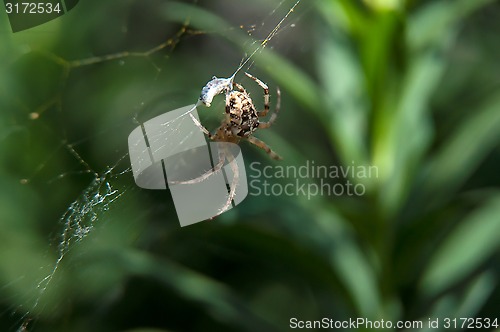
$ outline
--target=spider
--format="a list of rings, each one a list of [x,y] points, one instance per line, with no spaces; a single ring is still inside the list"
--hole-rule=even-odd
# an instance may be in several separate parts
[[[203,88],[200,100],[209,107],[213,96],[226,90],[226,95],[225,118],[213,135],[196,119],[195,123],[211,140],[219,142],[226,142],[238,144],[242,140],[246,140],[251,143],[264,150],[272,159],[281,160],[282,158],[277,154],[264,142],[253,136],[253,133],[259,128],[269,128],[275,121],[280,108],[281,93],[279,88],[277,88],[277,101],[275,110],[267,122],[260,121],[260,118],[265,117],[268,113],[270,109],[269,102],[269,88],[265,83],[248,73],[244,74],[255,81],[264,91],[264,111],[257,111],[248,93],[242,85],[232,82],[232,78],[226,79],[220,79],[215,77]],[[230,90],[233,84],[236,86],[237,90]]]
[[[281,160],[282,158],[276,153],[264,142],[253,136],[253,133],[259,128],[269,128],[275,121],[280,108],[281,98],[280,88],[277,88],[277,101],[275,110],[267,122],[260,121],[260,118],[265,117],[268,113],[270,109],[269,102],[269,88],[265,83],[248,73],[244,74],[256,82],[264,90],[264,110],[257,111],[248,93],[242,85],[233,82],[233,77],[226,79],[222,79],[214,77],[202,90],[200,101],[208,107],[211,103],[214,96],[225,91],[226,95],[225,117],[220,126],[215,131],[213,135],[190,113],[191,118],[197,127],[212,140],[218,142],[225,142],[237,144],[242,140],[245,140],[264,150],[272,159]],[[219,171],[223,166],[226,158],[229,162],[233,175],[233,183],[230,187],[230,191],[226,203],[219,211],[218,215],[229,209],[236,193],[236,183],[238,182],[239,172],[234,160],[234,156],[226,149],[219,149],[219,162],[213,169],[208,171],[195,179],[181,182],[179,183],[188,184],[200,182]],[[236,86],[237,90],[232,89],[233,84]]]

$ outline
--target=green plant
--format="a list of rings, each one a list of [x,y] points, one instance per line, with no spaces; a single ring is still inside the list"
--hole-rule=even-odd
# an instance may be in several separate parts
[[[302,166],[308,159],[324,165],[375,165],[378,175],[370,178],[347,177],[367,190],[361,197],[339,196],[251,196],[234,210],[213,221],[179,229],[174,208],[165,192],[146,192],[135,187],[125,156],[127,134],[141,121],[191,102],[211,76],[234,72],[234,54],[199,48],[206,39],[232,45],[238,55],[256,48],[248,34],[229,23],[247,18],[247,13],[237,17],[230,8],[202,3],[162,1],[120,3],[91,1],[79,5],[42,40],[29,35],[0,34],[0,59],[9,66],[0,67],[0,97],[2,138],[0,145],[2,251],[0,280],[3,310],[15,315],[0,315],[2,330],[26,324],[34,331],[139,330],[150,328],[180,331],[288,331],[291,317],[311,321],[323,318],[422,321],[425,325],[429,318],[495,317],[494,301],[498,301],[498,254],[500,226],[499,164],[500,114],[497,37],[500,9],[497,1],[477,0],[395,1],[303,0],[297,8],[297,39],[289,41],[293,50],[304,48],[307,52],[291,52],[285,56],[267,46],[255,55],[252,71],[273,87],[280,85],[284,102],[276,128],[261,135],[284,157],[283,166]],[[243,145],[246,163],[256,160],[269,163],[261,153]],[[237,2],[238,6],[266,13],[276,5]],[[61,248],[46,248],[50,232]],[[52,275],[50,285],[35,286],[47,275]],[[51,274],[52,265],[60,258],[64,254],[55,274]],[[33,52],[22,53],[26,44]],[[114,10],[113,19],[105,13]]]

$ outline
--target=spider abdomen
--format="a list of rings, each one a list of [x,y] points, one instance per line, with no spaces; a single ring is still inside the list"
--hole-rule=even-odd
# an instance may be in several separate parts
[[[257,112],[250,97],[245,93],[238,91],[232,91],[227,97],[226,112],[229,116],[229,120],[231,125],[231,134],[240,137],[249,137],[258,128],[259,120]]]

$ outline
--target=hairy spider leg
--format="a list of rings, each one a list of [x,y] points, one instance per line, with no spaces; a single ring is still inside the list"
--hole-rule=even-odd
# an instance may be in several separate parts
[[[267,85],[259,79],[252,75],[248,73],[245,73],[245,75],[255,81],[264,91],[264,111],[262,111],[258,112],[258,113],[259,118],[262,117],[266,116],[269,111],[270,107],[269,104],[270,102],[269,89]]]
[[[248,141],[253,144],[262,149],[273,159],[278,160],[282,160],[282,157],[280,156],[269,147],[266,143],[259,139],[253,136],[251,136],[247,138],[247,142]]]
[[[273,113],[267,122],[260,122],[259,120],[259,128],[263,129],[268,128],[276,121],[278,113],[279,113],[281,106],[281,92],[278,86],[277,88],[277,98],[276,105],[275,109]],[[265,111],[264,111],[264,112],[268,113]]]

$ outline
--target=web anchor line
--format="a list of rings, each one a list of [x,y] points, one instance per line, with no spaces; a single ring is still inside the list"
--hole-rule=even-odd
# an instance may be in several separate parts
[[[287,13],[273,29],[255,50],[243,61],[240,64],[233,74],[227,78],[218,78],[214,75],[212,78],[202,89],[199,100],[196,105],[197,106],[202,102],[206,107],[210,107],[212,101],[215,96],[223,92],[228,93],[233,90],[233,85],[234,79],[237,74],[255,55],[259,51],[266,47],[267,43],[272,40],[279,31],[282,25],[294,11],[301,1],[302,0],[297,0]]]

